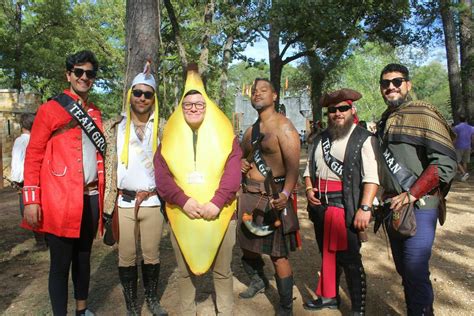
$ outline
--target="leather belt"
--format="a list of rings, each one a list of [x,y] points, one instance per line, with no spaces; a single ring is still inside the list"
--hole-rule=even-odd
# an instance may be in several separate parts
[[[99,190],[98,189],[98,180],[91,182],[85,185],[84,186],[84,194],[87,194],[93,191]]]

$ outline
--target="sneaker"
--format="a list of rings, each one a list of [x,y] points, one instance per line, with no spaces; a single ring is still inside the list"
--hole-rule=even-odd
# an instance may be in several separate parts
[[[469,177],[470,176],[469,173],[466,172],[461,178],[462,183],[463,182],[467,181],[467,180]]]

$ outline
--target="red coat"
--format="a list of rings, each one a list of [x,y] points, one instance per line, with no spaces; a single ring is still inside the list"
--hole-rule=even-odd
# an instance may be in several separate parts
[[[50,233],[62,237],[76,238],[80,237],[80,231],[83,207],[84,181],[82,155],[82,132],[79,126],[75,127],[51,137],[52,133],[59,128],[67,124],[73,118],[57,101],[51,100],[41,105],[38,110],[31,133],[29,144],[26,151],[24,173],[24,199],[25,205],[32,204],[40,204],[42,209],[42,219],[39,224],[37,231]],[[103,157],[97,152],[97,160],[99,199],[99,231],[102,231],[102,216],[104,189],[104,168]],[[88,106],[88,113],[100,129],[102,129],[101,111],[91,103]],[[77,100],[78,96],[72,94],[68,89],[63,92]],[[22,227],[32,229],[23,219]]]

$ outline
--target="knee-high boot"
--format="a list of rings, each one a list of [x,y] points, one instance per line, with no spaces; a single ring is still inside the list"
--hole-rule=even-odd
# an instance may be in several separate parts
[[[132,266],[130,267],[118,267],[119,273],[119,277],[123,288],[123,292],[125,299],[127,311],[127,316],[136,316],[140,315],[140,313],[137,302],[137,266]]]
[[[160,306],[157,296],[157,292],[158,284],[160,269],[160,264],[146,264],[142,261],[142,267],[143,283],[145,291],[145,298],[147,306],[150,312],[154,315],[164,316],[169,314]]]
[[[289,316],[293,315],[292,307],[293,305],[293,284],[294,284],[292,275],[284,278],[279,278],[278,275],[275,275],[275,278],[280,300],[279,308],[276,314],[279,316]]]
[[[264,265],[263,259],[260,256],[256,259],[250,259],[242,257],[242,264],[245,272],[249,275],[250,279],[250,283],[247,289],[243,292],[239,293],[239,297],[244,299],[253,298],[256,294],[264,292],[269,283],[268,279],[265,277],[263,269]]]
[[[365,315],[366,291],[366,277],[364,268],[362,264],[348,264],[344,266],[344,271],[351,299],[352,308],[351,309],[351,315]]]

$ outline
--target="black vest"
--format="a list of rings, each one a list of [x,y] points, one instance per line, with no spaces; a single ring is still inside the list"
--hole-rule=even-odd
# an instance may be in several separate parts
[[[362,127],[356,126],[350,136],[345,150],[343,175],[343,193],[345,214],[346,226],[348,227],[352,225],[355,212],[358,209],[363,188],[361,172],[362,166],[362,161],[361,150],[364,143],[368,137],[373,136],[371,133]],[[309,160],[310,176],[314,187],[315,185],[315,181],[316,167],[314,159],[314,154],[317,146],[321,140],[321,136],[319,133],[315,138],[311,148]]]

